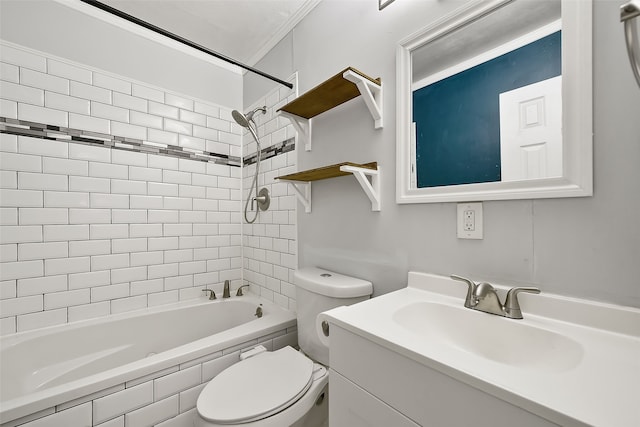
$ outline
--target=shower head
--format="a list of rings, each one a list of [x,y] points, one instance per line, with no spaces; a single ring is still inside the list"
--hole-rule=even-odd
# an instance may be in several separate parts
[[[250,118],[248,118],[243,114],[236,110],[232,110],[232,116],[233,118],[240,126],[248,128],[250,124],[249,122]]]
[[[237,110],[232,110],[232,117],[240,126],[244,127],[249,128],[252,121],[253,117],[256,112],[260,111],[264,114],[266,114],[266,106],[262,107],[259,107],[250,112],[245,115]]]

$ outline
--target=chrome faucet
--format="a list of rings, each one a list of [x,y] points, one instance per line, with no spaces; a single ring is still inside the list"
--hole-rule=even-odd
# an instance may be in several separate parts
[[[517,296],[521,292],[540,294],[540,289],[533,287],[516,287],[509,290],[506,297],[505,304],[501,304],[499,297],[494,287],[488,283],[481,283],[477,284],[469,279],[455,275],[450,275],[452,279],[464,282],[468,285],[467,293],[464,304],[464,307],[513,319],[523,319],[522,313]]]
[[[231,296],[230,293],[230,282],[229,280],[225,280],[224,284],[223,293],[223,298],[228,298]]]

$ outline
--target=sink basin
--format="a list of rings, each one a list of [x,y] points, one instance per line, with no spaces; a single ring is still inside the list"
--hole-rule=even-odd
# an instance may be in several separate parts
[[[419,339],[446,344],[461,350],[502,364],[551,372],[566,371],[576,367],[583,356],[583,348],[579,343],[566,336],[527,324],[520,320],[514,320],[465,308],[446,304],[422,301],[400,307],[392,315],[393,321],[413,334]]]

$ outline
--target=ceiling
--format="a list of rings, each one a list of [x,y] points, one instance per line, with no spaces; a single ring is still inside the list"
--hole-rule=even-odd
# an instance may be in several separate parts
[[[320,0],[100,0],[105,4],[159,27],[242,63],[252,66],[258,61],[272,48],[308,13],[318,4]]]

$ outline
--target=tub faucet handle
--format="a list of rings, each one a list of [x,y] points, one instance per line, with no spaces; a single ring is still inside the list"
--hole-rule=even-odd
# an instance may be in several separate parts
[[[243,293],[242,288],[249,287],[249,285],[243,285],[241,286],[237,289],[236,296],[243,296]]]
[[[209,300],[213,300],[217,299],[216,295],[214,290],[206,288],[201,290],[205,292],[210,292]]]
[[[224,284],[223,293],[223,298],[228,298],[231,296],[230,293],[230,282],[229,280],[225,280]]]

